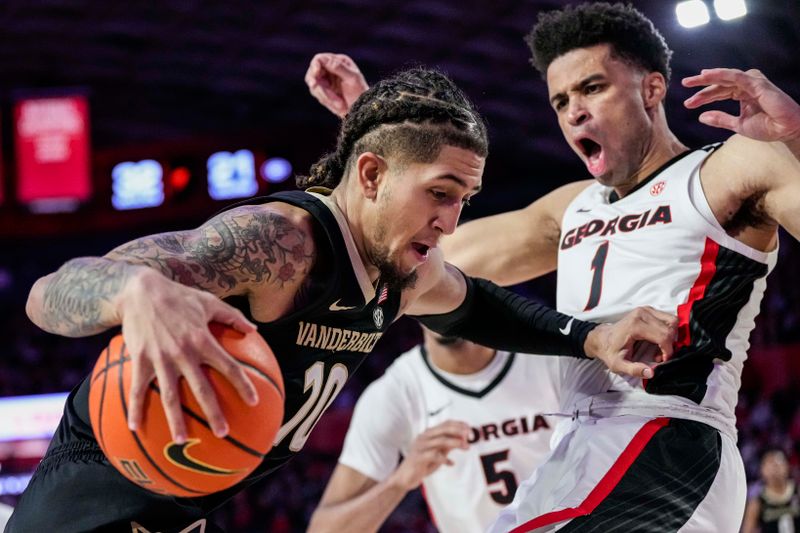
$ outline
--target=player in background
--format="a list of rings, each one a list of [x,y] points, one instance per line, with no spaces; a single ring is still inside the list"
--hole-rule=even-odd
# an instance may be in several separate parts
[[[738,117],[717,110],[701,113],[700,122],[735,132],[726,142],[691,150],[670,131],[663,103],[671,73],[669,48],[650,20],[630,6],[593,2],[542,14],[528,38],[535,66],[547,81],[550,103],[567,142],[594,178],[565,185],[520,210],[464,224],[444,245],[446,258],[467,272],[510,286],[559,268],[558,309],[591,320],[611,320],[643,301],[680,316],[676,355],[646,380],[617,379],[594,364],[562,361],[561,411],[578,413],[562,430],[552,456],[519,491],[492,531],[582,531],[587,529],[638,531],[734,531],[740,527],[746,498],[744,470],[736,444],[735,407],[741,372],[767,275],[777,260],[778,228],[782,225],[795,239],[800,237],[800,106],[757,70],[709,69],[683,80],[683,86],[703,88],[684,102],[690,109],[730,98],[741,104]],[[347,93],[336,93],[352,76],[353,64],[331,59],[331,70],[323,63],[314,64],[306,77],[313,94],[325,104],[332,93],[343,103]],[[650,465],[665,465],[654,472]]]
[[[742,533],[800,533],[800,496],[797,485],[790,475],[790,466],[785,453],[779,449],[773,449],[766,452],[762,457],[760,469],[761,481],[756,488],[756,492],[748,501],[746,508]]]
[[[441,533],[483,532],[503,507],[511,502],[519,482],[527,478],[550,450],[549,443],[556,420],[548,415],[558,409],[557,389],[558,379],[554,358],[498,351],[457,338],[444,337],[424,328],[424,343],[401,355],[382,376],[368,387],[357,402],[340,458],[309,527],[309,533],[318,533],[350,530],[362,532],[376,531],[408,492],[421,485],[433,522]]]

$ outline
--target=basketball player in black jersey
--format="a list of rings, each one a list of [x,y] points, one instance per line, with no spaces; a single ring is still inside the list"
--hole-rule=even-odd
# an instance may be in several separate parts
[[[444,262],[437,246],[440,236],[454,232],[462,207],[480,188],[488,141],[483,121],[460,90],[440,73],[415,68],[371,87],[356,103],[341,128],[336,151],[322,159],[299,184],[309,192],[283,193],[246,202],[220,213],[197,229],[144,237],[121,246],[101,258],[76,258],[34,284],[26,308],[31,319],[46,331],[69,336],[85,336],[121,325],[133,363],[129,424],[134,431],[141,423],[143,390],[156,377],[173,437],[178,444],[187,438],[176,389],[178,379],[185,379],[198,399],[213,431],[220,437],[227,433],[226,423],[201,366],[210,365],[225,375],[249,404],[258,401],[247,377],[211,336],[207,324],[215,320],[247,332],[257,328],[273,348],[280,364],[286,388],[286,414],[274,447],[254,473],[233,489],[201,498],[172,498],[150,493],[120,476],[101,454],[88,423],[86,380],[71,393],[63,418],[50,447],[11,519],[8,532],[149,531],[211,531],[206,515],[238,490],[277,469],[300,450],[319,416],[392,322],[403,314],[414,314],[430,328],[508,350],[599,358],[616,371],[647,378],[651,367],[625,359],[639,338],[653,343],[670,355],[675,321],[673,316],[642,307],[614,325],[596,325],[576,320],[513,295],[486,281],[467,277]]]

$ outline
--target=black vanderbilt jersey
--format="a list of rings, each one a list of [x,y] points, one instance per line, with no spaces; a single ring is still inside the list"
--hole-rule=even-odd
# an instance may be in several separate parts
[[[241,483],[225,491],[192,500],[191,505],[211,510],[247,485],[278,469],[302,448],[308,436],[322,414],[342,389],[346,381],[371,351],[382,334],[397,317],[402,294],[378,282],[377,291],[370,281],[344,216],[332,200],[321,194],[293,191],[249,200],[246,204],[262,204],[270,202],[284,202],[304,209],[312,215],[316,224],[315,233],[322,242],[315,243],[320,252],[320,259],[329,262],[319,270],[325,276],[323,288],[309,304],[285,317],[269,323],[260,323],[253,318],[246,300],[242,298],[231,298],[228,302],[241,309],[248,318],[258,325],[258,330],[272,348],[280,365],[285,385],[285,416],[273,447],[256,470]],[[88,410],[89,379],[85,379],[69,396],[64,416],[58,430],[62,435],[61,441],[78,439],[99,451],[90,426]]]

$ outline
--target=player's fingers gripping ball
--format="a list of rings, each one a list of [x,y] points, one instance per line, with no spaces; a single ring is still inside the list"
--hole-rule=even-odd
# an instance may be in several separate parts
[[[182,377],[179,384],[182,408],[187,426],[187,441],[181,445],[173,442],[161,402],[157,380],[150,383],[144,402],[144,420],[138,431],[131,431],[127,424],[127,405],[131,380],[132,364],[121,335],[115,336],[100,356],[92,373],[89,400],[90,417],[95,436],[107,458],[126,478],[153,492],[184,497],[196,497],[223,490],[237,483],[254,470],[269,451],[282,422],[284,411],[284,390],[282,376],[275,356],[266,341],[256,332],[245,334],[223,325],[212,322],[210,329],[225,350],[234,357],[249,375],[258,393],[260,403],[250,407],[243,401],[234,387],[215,369],[204,367],[229,426],[229,434],[223,438],[215,437],[186,381]]]

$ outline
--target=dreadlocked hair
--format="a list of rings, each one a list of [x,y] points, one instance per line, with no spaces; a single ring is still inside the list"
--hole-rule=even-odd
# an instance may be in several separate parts
[[[609,44],[615,57],[651,72],[660,72],[668,83],[671,75],[670,61],[672,54],[663,36],[646,16],[632,6],[620,3],[592,2],[574,6],[568,6],[563,9],[541,13],[534,27],[525,39],[532,53],[531,62],[544,78],[547,70],[552,61],[574,49],[594,46],[600,44]]]
[[[313,186],[336,187],[362,153],[372,152],[384,157],[396,157],[402,162],[428,163],[436,160],[443,146],[448,145],[469,150],[482,157],[488,155],[488,138],[485,123],[469,99],[452,81],[439,71],[420,68],[413,68],[401,72],[372,86],[358,98],[343,121],[340,130],[335,151],[326,155],[311,167],[309,176],[298,176],[297,186],[304,189]]]

